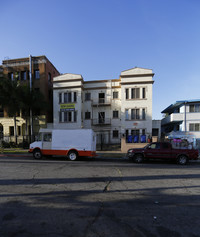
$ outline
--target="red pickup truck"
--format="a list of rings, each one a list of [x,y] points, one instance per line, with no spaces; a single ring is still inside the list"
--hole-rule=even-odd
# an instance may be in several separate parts
[[[165,142],[155,142],[147,145],[143,148],[137,148],[129,149],[127,153],[128,158],[133,161],[137,163],[141,163],[142,162],[146,159],[146,160],[151,159],[168,159],[175,160],[178,164],[183,165],[187,164],[189,160],[197,160],[198,158],[198,150],[194,149],[173,149],[171,143]]]

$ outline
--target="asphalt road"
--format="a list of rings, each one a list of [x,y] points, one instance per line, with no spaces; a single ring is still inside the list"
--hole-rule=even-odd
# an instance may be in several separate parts
[[[67,161],[63,158],[54,158],[37,161],[30,156],[18,157],[8,157],[0,156],[0,237],[20,237],[45,236],[52,237],[57,236],[90,237],[117,236],[124,237],[128,236],[141,237],[166,236],[175,237],[188,236],[195,237],[200,236],[200,163],[192,162],[187,166],[181,166],[171,163],[154,162],[141,164],[130,163],[123,159],[106,159],[86,160],[73,162]]]

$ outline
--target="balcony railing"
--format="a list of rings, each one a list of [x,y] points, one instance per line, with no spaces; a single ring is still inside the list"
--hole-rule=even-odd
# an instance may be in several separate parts
[[[103,98],[98,98],[100,99],[93,100],[93,101],[92,105],[95,106],[110,106],[111,104],[111,99]]]
[[[92,125],[96,126],[99,125],[97,126],[104,125],[110,125],[111,123],[111,119],[109,118],[101,118],[97,119],[93,119],[92,121]]]

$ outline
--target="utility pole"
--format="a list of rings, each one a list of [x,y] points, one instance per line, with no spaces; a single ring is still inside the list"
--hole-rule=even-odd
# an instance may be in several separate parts
[[[29,55],[29,70],[30,84],[30,92],[32,92],[32,57],[33,56]],[[32,143],[33,129],[33,121],[32,114],[32,110],[30,107],[30,131],[31,135],[30,133],[31,137],[31,141]]]

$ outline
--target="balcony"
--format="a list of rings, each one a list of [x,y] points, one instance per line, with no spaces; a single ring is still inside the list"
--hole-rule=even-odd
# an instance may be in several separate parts
[[[111,104],[111,99],[103,98],[98,98],[100,99],[93,100],[92,105],[93,107],[104,106],[110,106]]]
[[[168,116],[163,119],[162,118],[161,124],[164,125],[171,123],[176,123],[176,122],[178,123],[183,121],[184,119],[184,114],[182,113],[174,113]]]
[[[101,118],[97,119],[92,119],[92,125],[96,126],[100,126],[109,125],[111,124],[111,118]]]

